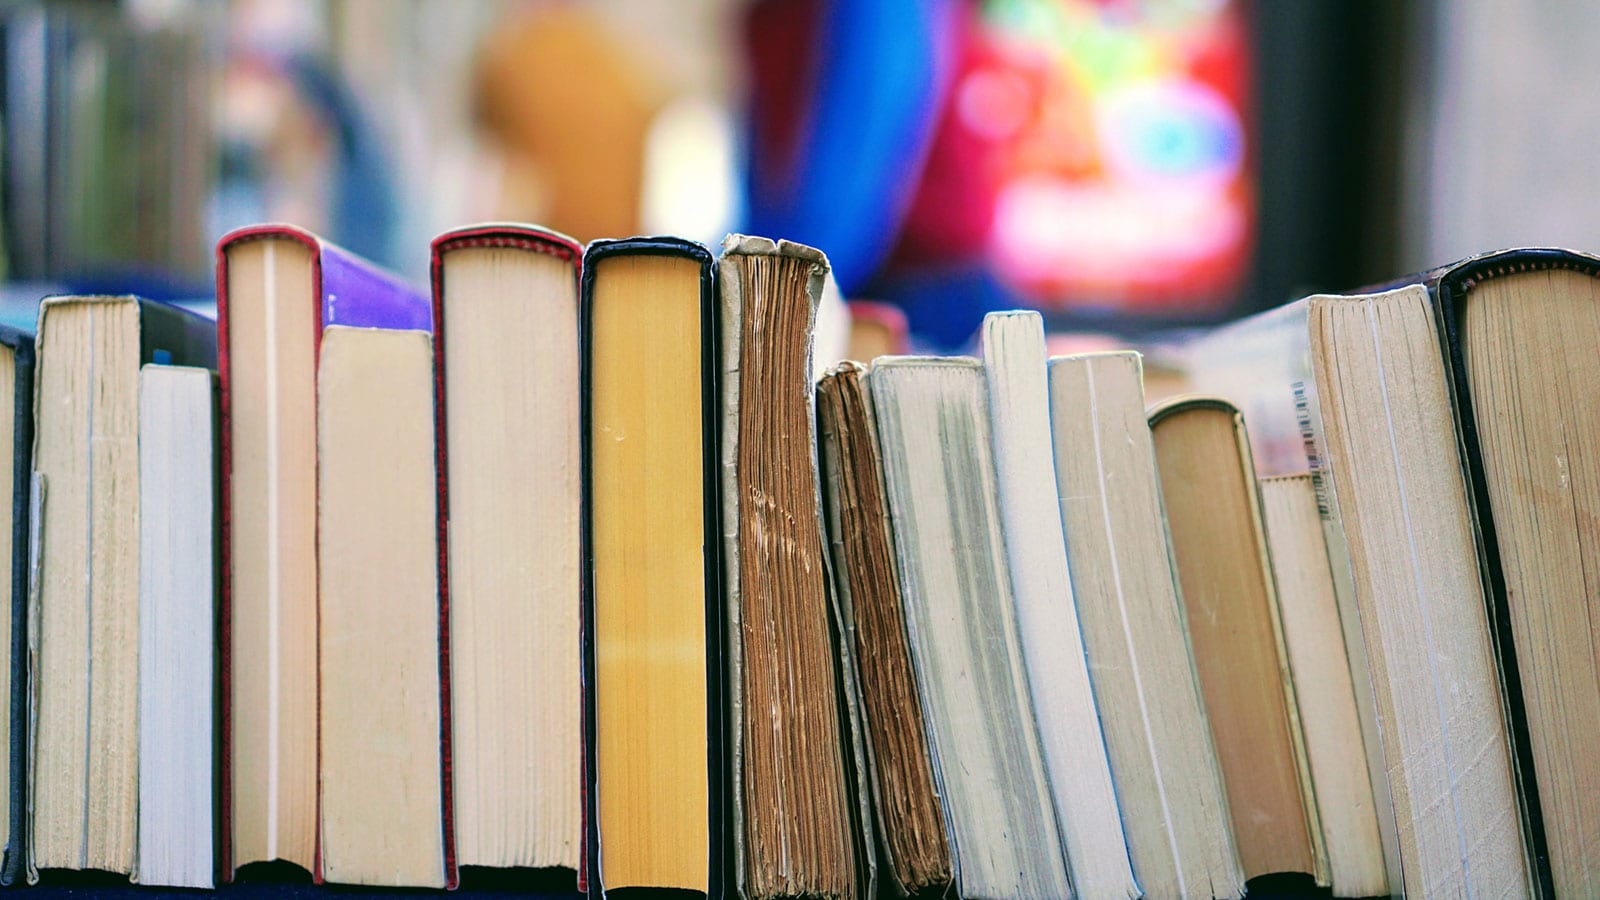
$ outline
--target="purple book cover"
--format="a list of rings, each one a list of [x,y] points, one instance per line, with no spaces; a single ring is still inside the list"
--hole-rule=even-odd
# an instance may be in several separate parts
[[[431,331],[431,300],[414,286],[339,247],[323,242],[319,245],[321,254],[322,327],[333,325]]]

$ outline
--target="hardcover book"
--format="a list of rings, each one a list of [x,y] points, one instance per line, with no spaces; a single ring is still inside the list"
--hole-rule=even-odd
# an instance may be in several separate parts
[[[1269,874],[1304,873],[1326,887],[1326,865],[1315,794],[1309,781],[1299,707],[1287,657],[1272,562],[1267,548],[1243,419],[1232,405],[1221,399],[1190,396],[1158,404],[1149,415],[1181,598],[1212,735],[1222,772],[1240,858],[1247,879]]]
[[[4,615],[5,636],[0,645],[8,648],[9,660],[0,667],[0,677],[6,680],[1,694],[9,704],[5,720],[8,759],[5,772],[8,809],[4,829],[4,857],[0,864],[0,885],[10,885],[26,875],[27,770],[29,726],[27,615],[29,590],[30,487],[32,478],[34,342],[31,334],[7,327],[0,327],[0,402],[9,402],[10,409],[0,408],[0,429],[9,428],[9,434],[0,430],[0,446],[11,445],[9,477],[0,476],[0,491],[8,492],[8,502],[0,502],[0,507],[12,509],[11,528],[0,532],[9,543],[0,554],[0,559],[10,559],[10,612]]]
[[[726,889],[725,716],[719,509],[716,291],[710,252],[698,244],[669,237],[592,242],[584,257],[580,324],[581,374],[584,749],[586,889],[592,898],[627,889],[674,890],[692,896],[722,897]]]
[[[1591,564],[1600,542],[1600,408],[1595,401],[1600,375],[1600,257],[1571,251],[1533,248],[1490,253],[1460,262],[1426,279],[1448,353],[1457,429],[1483,551],[1492,628],[1511,711],[1512,737],[1525,793],[1524,810],[1538,878],[1559,897],[1600,892],[1600,801],[1592,787],[1600,778],[1600,756],[1584,750],[1600,744],[1600,656],[1595,650],[1593,623],[1600,615],[1600,575]]]
[[[579,279],[583,248],[563,235],[530,226],[491,224],[454,229],[434,239],[432,267],[439,428],[437,466],[448,487],[441,495],[450,594],[452,771],[457,848],[460,865],[578,869],[582,833],[580,633]]]

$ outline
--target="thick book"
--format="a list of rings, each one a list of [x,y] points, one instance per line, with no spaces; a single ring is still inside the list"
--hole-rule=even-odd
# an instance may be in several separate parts
[[[1549,892],[1551,877],[1512,637],[1502,623],[1481,530],[1485,510],[1474,508],[1440,302],[1438,272],[1399,285],[1351,295],[1317,295],[1219,330],[1182,349],[1191,386],[1229,399],[1244,410],[1258,477],[1308,474],[1315,485],[1372,785],[1389,891],[1425,894],[1446,890]],[[1346,870],[1372,849],[1347,845],[1345,862],[1329,861]],[[1317,741],[1307,747],[1312,758],[1348,751]],[[1318,798],[1335,804],[1349,800],[1319,789]]]
[[[216,357],[215,333],[207,319],[176,307],[131,297],[66,296],[45,298],[40,308],[35,406],[34,501],[38,516],[36,570],[29,611],[30,651],[37,663],[31,677],[28,843],[28,876],[34,881],[38,869],[94,869],[137,877],[141,573],[140,430],[146,411],[140,397],[141,367],[148,363],[213,367]],[[209,843],[212,829],[201,826],[189,839]],[[209,678],[187,686],[209,698]],[[210,771],[195,771],[191,778],[210,780]],[[189,563],[205,566],[204,552]]]
[[[1222,399],[1190,396],[1158,404],[1149,415],[1183,607],[1246,879],[1285,872],[1312,875],[1318,885],[1328,885],[1321,826],[1306,758],[1300,711],[1290,670],[1272,564],[1266,541],[1244,422],[1236,408]]]
[[[244,864],[280,860],[298,865],[320,879],[318,750],[317,395],[318,363],[324,329],[335,326],[431,331],[430,298],[398,278],[306,231],[285,224],[241,228],[221,238],[217,252],[218,368],[221,386],[220,427],[221,584],[219,663],[222,676],[220,730],[222,834],[221,871],[225,880]],[[446,871],[454,878],[447,728],[440,737]],[[441,713],[449,719],[447,634],[440,628]],[[439,574],[439,605],[448,608],[447,580]]]
[[[1600,615],[1600,576],[1592,562],[1600,545],[1600,411],[1595,402],[1600,350],[1600,256],[1564,250],[1532,248],[1483,254],[1424,277],[1448,354],[1456,424],[1482,549],[1491,625],[1511,713],[1512,738],[1525,795],[1527,831],[1540,884],[1562,897],[1600,892],[1600,804],[1593,787],[1600,778],[1600,755],[1585,750],[1600,744],[1600,656],[1595,650],[1593,623]]]
[[[461,866],[578,868],[581,839],[581,701],[579,656],[580,496],[578,300],[582,247],[564,235],[532,226],[486,223],[439,234],[432,247],[439,462],[449,581],[452,758],[457,854]]]
[[[29,732],[27,615],[29,590],[30,485],[32,480],[34,344],[32,334],[0,325],[0,402],[9,397],[10,410],[0,408],[0,428],[10,428],[9,435],[0,431],[0,447],[10,444],[10,477],[0,477],[0,490],[9,492],[9,503],[0,499],[0,508],[10,507],[13,517],[9,531],[0,529],[9,543],[0,554],[0,559],[10,558],[10,613],[1,613],[7,630],[0,646],[6,647],[10,657],[0,668],[0,677],[6,680],[0,694],[8,701],[5,744],[8,755],[4,796],[8,803],[3,844],[5,854],[0,864],[0,885],[10,886],[25,876],[27,788],[27,751]]]
[[[751,900],[795,896],[847,898],[871,895],[870,845],[861,839],[867,814],[858,786],[864,782],[850,645],[836,639],[842,628],[830,603],[829,566],[823,533],[815,422],[812,344],[829,269],[825,256],[811,247],[734,234],[725,240],[718,267],[720,351],[720,468],[727,621],[727,683],[734,868],[740,895]]]
[[[591,898],[631,890],[678,891],[683,896],[722,897],[727,889],[723,620],[718,459],[717,295],[711,254],[699,244],[670,237],[592,242],[584,257],[580,310],[583,606],[582,625],[585,808],[584,881]]]

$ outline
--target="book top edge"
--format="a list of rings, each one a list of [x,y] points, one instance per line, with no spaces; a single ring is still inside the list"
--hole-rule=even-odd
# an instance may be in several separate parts
[[[737,234],[729,234],[723,240],[721,247],[723,256],[736,255],[771,255],[791,257],[828,267],[826,255],[820,250],[814,247],[784,239],[774,240],[766,237]]]
[[[701,242],[671,236],[641,236],[619,239],[600,239],[590,242],[584,253],[585,269],[595,262],[609,257],[631,255],[675,255],[689,258],[703,265],[709,265],[712,261],[711,251]]]
[[[433,252],[437,255],[458,249],[477,248],[510,248],[553,253],[576,264],[581,260],[584,250],[582,243],[564,233],[535,224],[504,222],[487,222],[453,228],[440,233],[432,241]]]

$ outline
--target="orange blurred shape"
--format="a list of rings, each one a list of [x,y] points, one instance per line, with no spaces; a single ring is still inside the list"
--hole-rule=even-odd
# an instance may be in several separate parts
[[[851,319],[848,358],[866,363],[880,356],[909,353],[909,330],[906,316],[898,307],[882,302],[867,300],[856,300],[848,303]]]
[[[585,241],[596,238],[634,235],[639,232],[646,134],[653,117],[669,96],[640,54],[591,10],[567,5],[550,5],[519,12],[494,30],[481,49],[476,84],[476,108],[481,122],[501,147],[506,166],[496,215],[505,220],[536,221]]]

